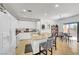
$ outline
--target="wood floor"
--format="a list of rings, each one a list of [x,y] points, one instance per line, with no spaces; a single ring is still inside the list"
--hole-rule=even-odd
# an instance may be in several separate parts
[[[69,40],[68,42],[64,40],[63,42],[61,39],[57,38],[57,41],[56,42],[57,42],[57,50],[53,49],[53,55],[76,55],[79,54],[79,43],[77,43],[77,46],[74,46],[70,44]],[[30,40],[22,40],[22,41],[20,41],[16,49],[16,55],[32,55],[32,52],[29,53],[26,53],[26,54],[24,52],[25,51],[25,46],[26,44],[30,44],[31,41]],[[71,42],[71,43],[74,43],[74,42]],[[71,45],[71,46],[70,46]],[[49,54],[50,54],[50,53]]]

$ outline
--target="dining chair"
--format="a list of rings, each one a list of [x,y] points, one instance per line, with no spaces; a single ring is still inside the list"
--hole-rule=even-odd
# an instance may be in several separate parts
[[[49,38],[48,37],[47,42],[40,43],[39,48],[40,55],[42,52],[43,54],[47,55],[49,50],[49,53],[50,51],[52,56],[53,52],[52,49],[53,51],[53,38]],[[44,52],[45,52],[46,53],[44,53]]]
[[[69,38],[73,36],[70,35],[70,33],[64,33],[64,39],[65,37],[66,41],[69,41]]]

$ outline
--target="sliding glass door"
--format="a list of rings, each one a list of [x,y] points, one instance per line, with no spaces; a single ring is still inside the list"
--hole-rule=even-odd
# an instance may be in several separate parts
[[[66,33],[70,33],[71,37],[72,35],[71,40],[77,40],[77,23],[71,23],[69,24],[64,24],[63,27],[63,32]]]
[[[63,32],[65,33],[69,33],[69,24],[65,24],[64,26],[63,24]]]

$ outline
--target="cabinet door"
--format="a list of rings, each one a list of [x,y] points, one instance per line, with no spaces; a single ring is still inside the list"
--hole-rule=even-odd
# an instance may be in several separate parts
[[[2,35],[2,42],[1,40],[2,44],[2,49],[1,47],[2,51],[1,53],[4,54],[9,54],[10,52],[10,36],[9,32],[3,32]]]
[[[8,14],[3,14],[3,12],[0,16],[0,52],[1,56],[2,54],[6,55],[4,54],[9,54],[10,52],[10,44],[11,46],[10,41],[10,20],[7,15]]]

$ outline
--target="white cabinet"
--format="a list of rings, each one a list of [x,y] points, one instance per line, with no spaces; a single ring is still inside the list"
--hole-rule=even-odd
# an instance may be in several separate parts
[[[15,49],[15,44],[16,46],[15,42],[16,44],[15,33],[15,26],[16,26],[14,22],[15,22],[16,19],[14,18],[7,12],[7,14],[5,14],[1,12],[0,13],[0,55],[5,54],[3,55],[10,54],[14,54],[15,52],[14,53]]]
[[[0,16],[0,54],[8,54],[8,53],[10,49],[10,31],[9,33],[10,29],[10,22],[9,24],[10,20],[9,22],[10,18],[9,20],[8,15],[0,12],[1,13]]]
[[[10,34],[7,32],[2,32],[1,45],[0,55],[1,54],[9,54],[10,50],[10,43],[11,45],[10,40]]]

